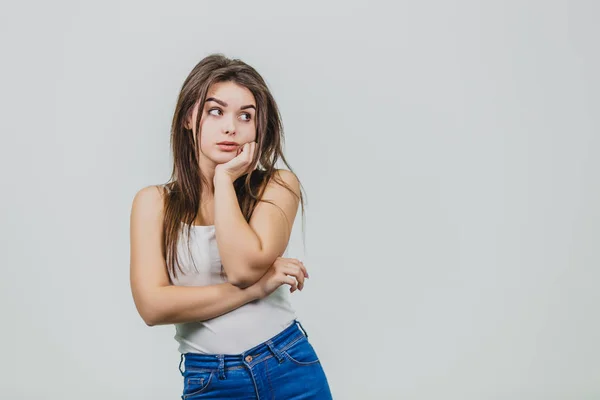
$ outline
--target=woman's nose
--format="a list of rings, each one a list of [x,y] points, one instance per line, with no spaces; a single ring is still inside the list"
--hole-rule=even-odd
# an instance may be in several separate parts
[[[223,130],[225,133],[230,134],[235,132],[235,124],[233,120],[231,119],[225,119]]]

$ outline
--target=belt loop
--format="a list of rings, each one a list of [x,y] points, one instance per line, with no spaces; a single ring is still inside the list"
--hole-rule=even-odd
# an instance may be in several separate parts
[[[301,321],[296,320],[295,321],[298,325],[308,340],[308,335],[306,331],[300,322]]]
[[[219,361],[218,369],[219,375],[219,379],[222,380],[226,379],[224,367],[224,355],[222,354],[218,354],[217,357]]]
[[[182,352],[181,354],[179,366],[179,370],[182,375],[184,375],[184,371],[182,371],[181,367],[184,360],[184,355]]]
[[[269,340],[265,343],[277,359],[279,363],[281,363],[285,360],[284,359],[280,352],[276,349],[271,340]]]

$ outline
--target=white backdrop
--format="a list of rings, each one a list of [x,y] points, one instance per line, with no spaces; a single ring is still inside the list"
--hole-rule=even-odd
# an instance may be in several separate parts
[[[251,63],[266,78],[281,109],[287,137],[285,152],[308,193],[305,254],[298,217],[288,256],[304,258],[311,276],[304,292],[292,295],[300,318],[323,362],[335,399],[600,399],[599,243],[600,239],[600,91],[599,2],[581,1],[260,2],[166,2],[114,1],[2,2],[0,17],[1,200],[0,399],[176,399],[182,388],[173,326],[147,327],[135,310],[129,287],[129,214],[134,194],[144,186],[167,181],[170,171],[169,127],[178,91],[191,68],[204,56],[216,51]]]

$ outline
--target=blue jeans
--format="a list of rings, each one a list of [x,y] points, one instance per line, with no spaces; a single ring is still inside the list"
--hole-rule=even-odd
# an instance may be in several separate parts
[[[291,400],[310,399],[321,400],[332,399],[327,379],[318,357],[299,321],[296,320],[292,325],[270,339],[240,354],[234,355],[186,353],[181,355],[181,361],[179,367],[184,379],[183,399],[216,399]],[[180,369],[183,362],[185,370]]]

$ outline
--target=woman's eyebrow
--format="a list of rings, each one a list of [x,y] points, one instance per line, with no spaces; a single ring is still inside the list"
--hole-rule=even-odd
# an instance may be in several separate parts
[[[216,98],[212,97],[208,98],[207,98],[205,102],[213,101],[219,104],[224,107],[228,107],[228,104],[225,102]],[[247,105],[240,107],[240,110],[249,109],[247,108],[252,108],[256,111],[256,107],[254,105],[250,104],[251,105]]]

